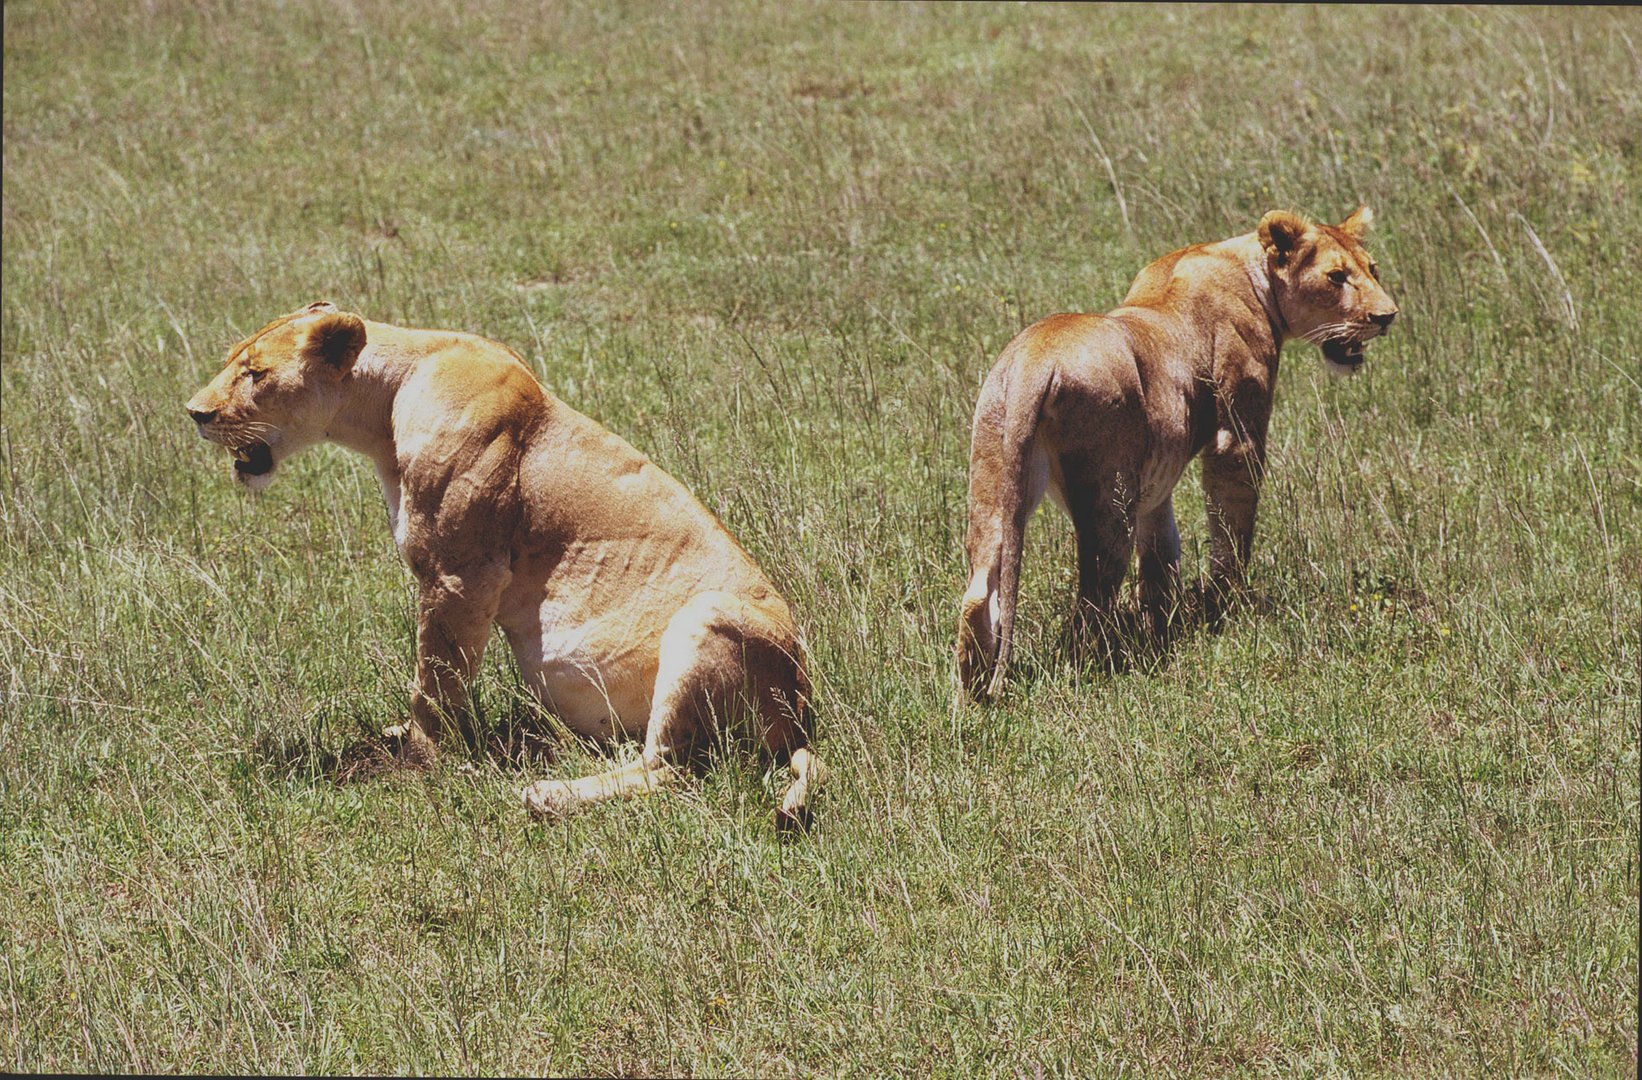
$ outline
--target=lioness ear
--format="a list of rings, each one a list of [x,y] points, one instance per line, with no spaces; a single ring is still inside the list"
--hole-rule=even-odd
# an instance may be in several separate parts
[[[318,300],[307,305],[302,311],[303,314],[325,311],[329,312],[338,310],[332,301],[324,300]]]
[[[322,314],[306,328],[299,347],[304,355],[339,372],[349,370],[366,344],[366,331],[363,321],[355,314],[335,311]]]
[[[1293,213],[1282,211],[1270,211],[1262,218],[1258,228],[1258,236],[1262,247],[1270,258],[1278,265],[1283,265],[1301,241],[1308,227],[1305,221]]]
[[[1339,230],[1360,243],[1367,237],[1374,219],[1374,212],[1368,205],[1362,205],[1340,224]]]

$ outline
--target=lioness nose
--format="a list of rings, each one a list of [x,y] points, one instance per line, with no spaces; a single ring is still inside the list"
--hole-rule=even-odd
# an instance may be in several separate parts
[[[207,411],[197,410],[191,407],[187,407],[187,411],[189,415],[197,424],[204,425],[210,423],[217,415],[215,411]]]
[[[1391,312],[1380,314],[1374,314],[1370,316],[1370,321],[1383,328],[1389,327],[1395,318],[1397,313],[1395,310]]]

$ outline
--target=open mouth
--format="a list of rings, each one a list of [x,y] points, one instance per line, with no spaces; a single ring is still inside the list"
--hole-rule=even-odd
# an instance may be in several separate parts
[[[1354,339],[1333,339],[1322,342],[1321,348],[1324,358],[1330,362],[1344,368],[1354,369],[1360,367],[1365,362],[1365,342]]]
[[[234,469],[239,475],[252,477],[265,475],[273,469],[274,463],[272,451],[269,445],[260,440],[231,449],[234,460]]]

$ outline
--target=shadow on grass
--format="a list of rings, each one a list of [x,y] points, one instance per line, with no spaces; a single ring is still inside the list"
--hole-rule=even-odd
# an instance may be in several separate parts
[[[1269,614],[1276,610],[1275,602],[1264,592],[1250,591],[1233,598],[1216,597],[1207,583],[1200,581],[1182,588],[1179,600],[1161,627],[1154,624],[1133,598],[1127,598],[1112,611],[1103,613],[1074,613],[1064,619],[1053,654],[1042,659],[1022,657],[1011,666],[1010,681],[1025,687],[1054,676],[1062,660],[1081,670],[1111,676],[1135,672],[1155,675],[1167,669],[1181,644],[1200,632],[1218,633],[1240,617]]]
[[[267,732],[254,739],[250,757],[277,777],[326,781],[340,786],[370,781],[393,775],[427,773],[436,765],[436,756],[403,737],[368,731],[362,724],[357,736],[339,749],[326,745],[315,731],[293,734]],[[453,731],[441,741],[438,756],[448,760],[484,760],[508,771],[540,769],[555,760],[565,734],[535,710],[520,706],[491,724],[479,724],[483,737],[466,742]]]

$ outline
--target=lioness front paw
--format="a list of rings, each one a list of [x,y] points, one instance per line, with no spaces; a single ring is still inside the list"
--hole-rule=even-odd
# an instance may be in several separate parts
[[[525,809],[536,818],[556,819],[566,817],[575,810],[579,802],[569,785],[561,781],[541,780],[523,788],[522,799]]]
[[[438,757],[435,743],[416,728],[411,721],[387,726],[382,729],[382,741],[402,766],[418,770],[427,770],[432,768]]]

